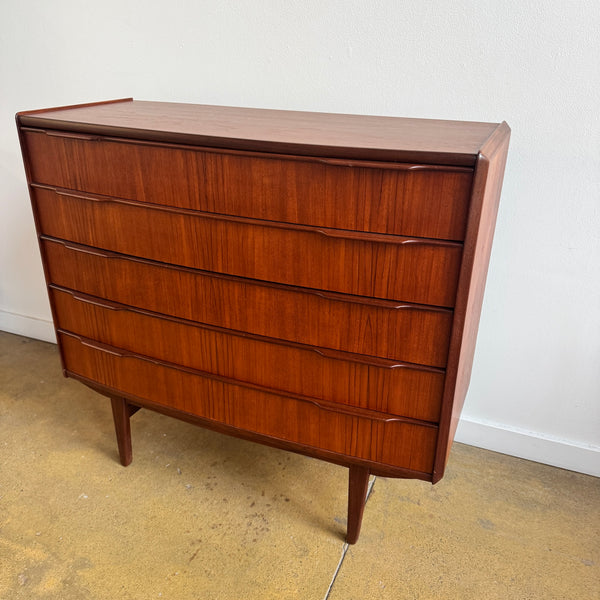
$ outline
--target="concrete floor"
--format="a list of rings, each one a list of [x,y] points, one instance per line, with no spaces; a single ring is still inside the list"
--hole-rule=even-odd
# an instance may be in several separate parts
[[[0,599],[266,599],[492,599],[597,600],[600,596],[600,480],[458,444],[453,449],[446,477],[436,486],[421,482],[377,478],[372,485],[358,545],[344,545],[347,470],[333,465],[219,435],[145,410],[132,417],[134,461],[128,469],[119,466],[108,399],[61,375],[56,346],[0,332]]]

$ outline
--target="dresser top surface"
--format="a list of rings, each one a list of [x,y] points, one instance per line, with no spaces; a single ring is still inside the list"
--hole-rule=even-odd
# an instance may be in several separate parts
[[[232,149],[366,160],[379,160],[472,166],[475,162],[479,151],[499,125],[490,123],[320,113],[144,101],[125,100],[19,113],[18,118],[21,125],[120,137],[129,137],[153,141],[190,144]]]

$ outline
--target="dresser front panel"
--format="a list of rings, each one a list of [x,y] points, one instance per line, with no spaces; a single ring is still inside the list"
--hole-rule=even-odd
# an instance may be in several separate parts
[[[350,352],[437,367],[444,367],[447,357],[452,315],[451,310],[428,308],[379,300],[265,284],[233,277],[228,277],[100,252],[92,248],[72,245],[48,239],[41,241],[47,260],[50,283],[131,306],[186,319],[274,338]]]
[[[419,367],[358,355],[287,343],[269,338],[262,338],[159,316],[97,298],[59,289],[50,289],[59,328],[128,351],[202,371],[280,391],[417,419],[435,422],[439,419],[444,380],[444,371]]]
[[[95,197],[74,196],[69,192],[37,188],[34,193],[42,234],[125,254],[193,268],[292,285],[322,289],[344,293],[450,307],[454,305],[462,248],[460,244],[436,241],[311,228],[242,219],[223,218],[213,215],[153,208],[148,205]]]
[[[223,151],[84,136],[56,131],[38,131],[24,129],[24,140],[30,156],[32,182],[115,197],[202,211],[324,227],[450,240],[464,240],[473,172],[468,168],[418,164],[382,163]]]
[[[82,341],[70,335],[59,333],[68,371],[130,396],[139,398],[241,429],[308,446],[392,466],[428,473],[432,470],[438,427],[381,418],[375,412],[371,418],[366,411],[360,416],[339,410],[325,408],[317,403],[279,395],[213,378],[132,355],[119,356],[118,350]]]

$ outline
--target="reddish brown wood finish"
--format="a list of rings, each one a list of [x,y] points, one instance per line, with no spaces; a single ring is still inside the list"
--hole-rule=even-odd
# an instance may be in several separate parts
[[[433,479],[435,484],[442,477],[448,458],[469,384],[486,279],[507,156],[510,130],[506,123],[501,123],[479,152],[472,197],[464,258],[459,281],[459,289],[451,342],[451,352],[444,394],[444,405]]]
[[[431,482],[431,474],[418,471],[388,466],[381,463],[353,457],[320,449],[290,441],[238,428],[176,409],[164,404],[158,404],[146,399],[136,397],[129,394],[123,394],[131,409],[132,414],[143,407],[165,415],[221,433],[242,439],[251,441],[316,458],[338,465],[346,467],[356,465],[368,468],[371,475],[386,477],[401,477]],[[83,383],[100,394],[110,397],[113,390],[97,382],[72,372],[67,371],[65,375]]]
[[[67,133],[26,130],[23,137],[33,160],[32,180],[40,184],[172,207],[314,226],[462,241],[464,237],[473,169],[428,165],[366,162],[291,156],[267,156],[263,154],[219,151],[98,138],[84,139],[70,137]]]
[[[117,349],[101,346],[90,341],[83,343],[72,336],[59,333],[69,370],[81,376],[94,380],[111,389],[119,389],[128,394],[245,430],[264,434],[345,455],[428,473],[433,465],[437,427],[421,425],[399,420],[385,420],[376,413],[345,411],[338,405],[319,404],[248,387],[157,362],[145,360],[135,355],[119,355]]]
[[[46,118],[49,113],[67,111],[74,109],[80,110],[92,107],[96,107],[118,103],[133,102],[133,98],[130,97],[126,98],[114,99],[96,102],[86,103],[56,107],[23,111],[16,114],[17,127],[20,127],[24,120],[26,120],[31,116],[40,115],[42,112]]]
[[[369,482],[369,472],[368,468],[352,465],[349,469],[348,502],[347,534],[346,541],[349,544],[355,544],[359,537]]]
[[[347,542],[354,543],[359,535],[369,474],[438,481],[442,476],[468,385],[509,136],[507,125],[322,114],[124,101],[20,113],[17,121],[64,372],[111,398],[121,463],[131,462],[130,416],[140,405],[222,432],[350,466]]]
[[[364,296],[449,307],[454,305],[462,245],[393,236],[376,236],[365,234],[356,240],[357,233],[278,224],[265,221],[236,220],[203,213],[182,213],[167,209],[156,209],[137,203],[95,199],[42,189],[35,189],[35,201],[43,234],[125,254],[209,271],[227,273],[243,277]],[[380,276],[402,272],[404,277]]]
[[[290,393],[436,423],[439,419],[444,378],[444,371],[356,354],[336,352],[313,346],[286,343],[272,338],[264,338],[152,314],[90,296],[51,288],[51,295],[58,317],[57,326],[64,331],[74,331],[83,336],[128,351],[202,371]]]
[[[126,101],[119,103],[90,105],[47,111],[24,112],[17,115],[22,126],[79,132],[85,135],[106,135],[154,141],[190,144],[198,146],[313,156],[400,162],[422,162],[435,165],[474,165],[480,148],[496,128],[496,124],[485,123],[286,111],[188,104],[135,101]]]
[[[132,448],[130,422],[130,410],[126,401],[122,398],[111,397],[111,405],[117,440],[120,460],[123,466],[128,466],[132,461]]]
[[[452,317],[451,311],[367,299],[351,296],[334,295],[283,286],[269,286],[248,280],[177,268],[138,259],[134,260],[115,254],[106,254],[84,246],[68,245],[45,238],[42,243],[50,264],[49,271],[50,283],[142,309],[235,330],[321,347],[437,367],[445,367]]]

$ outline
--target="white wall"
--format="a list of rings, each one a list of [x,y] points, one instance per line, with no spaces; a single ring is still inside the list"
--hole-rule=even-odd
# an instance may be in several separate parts
[[[501,451],[600,475],[600,35],[600,5],[597,0],[526,2],[520,0],[431,2],[426,1],[228,0],[213,1],[105,0],[101,2],[4,0],[0,4],[0,328],[48,340],[53,335],[13,120],[15,111],[127,96],[144,99],[355,113],[509,122],[513,132],[470,392],[458,439]]]

